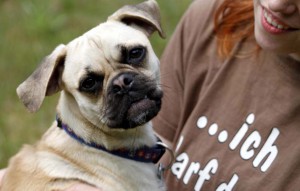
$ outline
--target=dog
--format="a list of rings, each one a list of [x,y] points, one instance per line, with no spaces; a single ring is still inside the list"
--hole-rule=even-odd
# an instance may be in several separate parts
[[[38,143],[33,146],[25,145],[10,161],[2,185],[1,191],[49,191],[64,190],[78,183],[83,183],[95,186],[107,191],[159,191],[167,189],[160,183],[157,173],[156,163],[164,153],[165,148],[159,144],[151,125],[151,119],[156,116],[160,109],[163,93],[160,86],[159,61],[152,48],[148,38],[153,33],[157,31],[161,37],[165,37],[161,26],[159,8],[156,0],[149,0],[136,5],[128,5],[121,8],[109,17],[106,22],[102,23],[65,45],[61,44],[56,47],[50,55],[46,56],[37,68],[17,89],[17,93],[20,99],[30,112],[36,112],[40,107],[45,97],[60,92],[59,101],[57,107],[57,118]]]

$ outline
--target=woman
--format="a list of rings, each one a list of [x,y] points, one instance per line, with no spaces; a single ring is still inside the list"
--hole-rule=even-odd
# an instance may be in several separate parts
[[[201,190],[208,191],[239,190],[268,191],[299,190],[300,186],[300,48],[300,0],[198,0],[193,2],[183,18],[167,47],[161,60],[161,72],[162,86],[165,92],[162,109],[154,122],[155,129],[163,138],[172,143],[176,153],[176,159],[166,178],[168,190]]]

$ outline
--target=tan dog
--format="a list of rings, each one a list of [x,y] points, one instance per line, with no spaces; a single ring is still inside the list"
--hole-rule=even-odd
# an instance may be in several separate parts
[[[154,163],[159,159],[165,149],[157,144],[157,139],[153,132],[150,120],[159,112],[161,104],[162,92],[159,86],[159,62],[147,38],[156,30],[163,37],[158,6],[154,0],[150,0],[140,4],[123,7],[108,18],[107,22],[101,24],[66,45],[60,45],[48,56],[44,60],[31,76],[18,87],[17,92],[20,98],[30,112],[35,112],[40,108],[45,96],[61,91],[57,112],[57,119],[36,146],[26,146],[11,160],[2,185],[2,191],[50,191],[66,189],[76,183],[87,183],[101,188],[105,191],[152,191],[165,190],[161,186]]]

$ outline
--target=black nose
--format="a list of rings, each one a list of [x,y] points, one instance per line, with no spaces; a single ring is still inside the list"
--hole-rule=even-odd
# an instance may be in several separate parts
[[[134,82],[134,75],[130,73],[123,73],[125,74],[121,74],[114,78],[112,82],[113,90],[114,93],[121,94],[128,93],[128,92],[131,88]]]

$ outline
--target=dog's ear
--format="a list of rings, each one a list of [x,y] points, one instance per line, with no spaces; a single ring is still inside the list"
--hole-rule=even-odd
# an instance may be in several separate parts
[[[65,58],[66,56],[66,45],[58,45],[55,49],[51,54],[44,58],[44,59],[36,70],[17,88],[17,93],[20,99],[26,107],[30,112],[36,112],[40,107],[45,97],[46,96],[51,95],[61,90],[60,84],[62,72],[63,72]]]
[[[149,0],[142,3],[135,5],[127,5],[121,8],[107,19],[110,20],[119,21],[136,28],[143,31],[148,37],[154,32],[157,31],[162,38],[165,38],[165,35],[162,29],[161,25],[161,21],[159,7],[156,1],[154,0]]]

